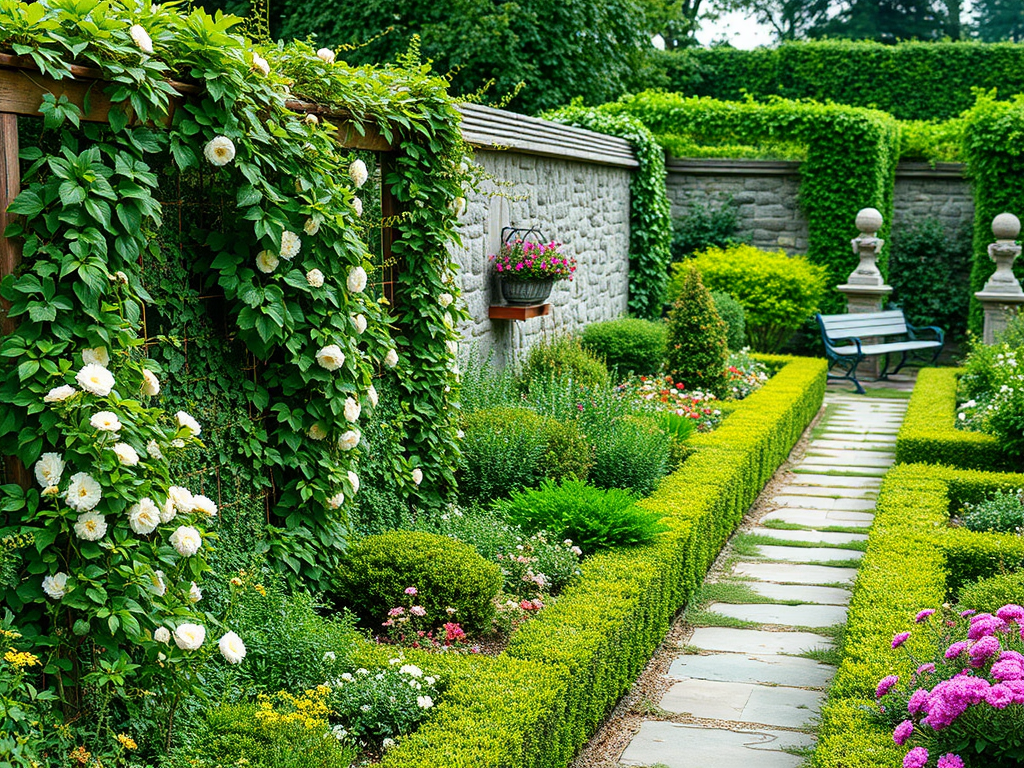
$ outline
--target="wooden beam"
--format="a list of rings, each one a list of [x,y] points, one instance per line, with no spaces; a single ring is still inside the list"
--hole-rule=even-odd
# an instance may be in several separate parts
[[[550,315],[552,308],[552,303],[544,303],[546,304],[527,306],[517,306],[495,305],[489,307],[489,319],[495,319],[519,321],[524,321],[528,319]]]

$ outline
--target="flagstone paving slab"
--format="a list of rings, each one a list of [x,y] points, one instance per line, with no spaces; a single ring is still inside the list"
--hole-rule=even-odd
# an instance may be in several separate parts
[[[782,540],[816,543],[837,544],[849,544],[855,542],[867,541],[868,536],[864,534],[819,531],[813,530],[790,530],[756,527],[749,531],[750,534]]]
[[[873,510],[875,506],[875,501],[870,499],[844,498],[835,498],[816,496],[804,496],[788,494],[781,494],[772,498],[772,503],[782,507],[788,507],[829,511],[864,511]]]
[[[851,594],[849,590],[835,587],[823,587],[811,585],[799,585],[779,584],[768,582],[745,581],[744,585],[757,594],[772,600],[801,600],[808,603],[831,605],[848,605]]]
[[[760,555],[771,560],[788,561],[796,563],[842,561],[861,559],[865,553],[861,551],[836,548],[799,547],[780,545],[761,545],[757,547]]]
[[[806,658],[774,654],[713,653],[709,654],[687,654],[674,659],[666,676],[681,679],[689,678],[744,683],[755,683],[810,688],[821,688],[827,684],[835,672],[835,668]]]
[[[895,435],[889,436],[874,434],[862,434],[843,432],[824,431],[818,436],[818,440],[823,441],[841,441],[858,443],[862,443],[869,446],[885,447],[890,448],[895,445],[896,441]]]
[[[804,526],[809,528],[838,526],[845,527],[870,528],[875,515],[865,512],[859,512],[797,509],[793,508],[783,508],[770,513],[762,518],[762,522],[778,521],[778,522]]]
[[[878,489],[881,485],[881,479],[877,478],[837,475],[802,474],[794,479],[795,484],[804,485],[817,485],[831,487],[861,488]]]
[[[852,451],[829,449],[809,449],[806,454],[806,458],[818,461],[828,458],[836,467],[849,466],[860,466],[889,467],[895,462],[895,453]]]
[[[839,498],[850,499],[857,499],[874,501],[878,493],[877,489],[859,489],[843,487],[827,487],[816,485],[785,485],[780,488],[779,492],[788,496],[798,496],[831,499]]]
[[[828,461],[825,457],[810,456],[792,469],[795,478],[799,479],[806,474],[820,474],[839,473],[832,476],[842,476],[851,477],[855,476],[866,477],[875,477],[880,479],[886,474],[888,466],[860,466],[842,465],[837,462]]]
[[[752,768],[800,768],[804,759],[781,750],[811,746],[814,742],[813,736],[799,732],[764,729],[729,730],[718,728],[704,728],[660,721],[646,721],[620,757],[620,764],[628,766],[642,766],[663,765],[669,768]]]
[[[734,653],[771,654],[789,654],[796,655],[812,650],[831,647],[833,642],[827,637],[813,633],[798,631],[773,631],[719,627],[697,627],[687,645],[703,650]]]
[[[817,439],[810,442],[808,446],[808,450],[825,449],[852,450],[859,450],[884,452],[891,453],[893,449],[894,443],[886,443],[872,442],[844,439]]]
[[[679,714],[689,714],[695,717],[796,728],[803,726],[818,713],[823,693],[799,688],[700,680],[684,680],[673,685],[662,698],[660,705],[662,709]]]
[[[782,626],[822,628],[845,622],[847,612],[845,607],[839,606],[806,604],[794,606],[771,604],[741,604],[713,603],[707,610],[714,613],[746,621]]]
[[[825,585],[853,581],[857,572],[855,568],[768,562],[737,562],[734,568],[734,573],[739,576],[745,576],[763,581],[816,585]]]

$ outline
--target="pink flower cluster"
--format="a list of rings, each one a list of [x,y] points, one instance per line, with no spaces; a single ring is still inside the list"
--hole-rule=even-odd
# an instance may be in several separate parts
[[[489,256],[494,265],[494,270],[506,280],[525,280],[548,281],[572,280],[577,267],[575,258],[563,254],[558,250],[562,244],[553,242],[545,244],[517,239],[503,244],[498,254]]]

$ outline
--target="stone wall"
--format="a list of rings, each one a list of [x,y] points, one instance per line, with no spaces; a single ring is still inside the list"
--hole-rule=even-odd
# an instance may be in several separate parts
[[[684,160],[670,158],[667,164],[667,187],[674,220],[684,218],[698,203],[715,209],[731,198],[738,211],[740,233],[748,235],[755,246],[770,250],[783,249],[792,254],[805,252],[807,245],[807,221],[798,205],[799,181],[799,162],[706,159]],[[898,169],[894,193],[894,231],[927,218],[939,219],[949,234],[955,236],[960,228],[972,224],[974,212],[972,192],[959,164],[939,164],[934,168],[924,163],[901,163]]]
[[[489,148],[480,134],[467,136],[476,146],[475,160],[488,177],[479,193],[469,197],[461,228],[462,246],[452,252],[460,268],[461,288],[471,319],[460,328],[464,341],[477,347],[482,355],[492,354],[496,365],[522,359],[523,353],[539,339],[559,331],[578,330],[590,323],[618,317],[627,312],[630,198],[629,187],[635,160],[626,143],[609,145],[615,152],[596,152],[597,135],[515,115],[516,130],[526,147],[512,145],[509,136],[496,137],[494,143],[503,142],[501,149]],[[500,246],[502,227],[536,227],[548,238],[563,243],[563,250],[578,260],[577,279],[555,284],[550,300],[552,314],[523,321],[490,320],[489,307],[503,303],[487,258]],[[532,134],[540,130],[546,131],[552,145],[540,148]],[[498,118],[489,110],[482,115],[489,120]]]

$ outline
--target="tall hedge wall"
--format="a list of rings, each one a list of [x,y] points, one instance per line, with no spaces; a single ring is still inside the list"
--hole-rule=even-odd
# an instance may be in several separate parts
[[[808,258],[829,269],[828,285],[833,286],[843,283],[859,262],[848,241],[857,234],[854,223],[858,209],[871,206],[882,211],[886,224],[879,236],[888,239],[888,225],[892,218],[893,193],[899,148],[899,125],[890,115],[872,110],[844,106],[780,100],[766,104],[732,102],[647,91],[600,108],[613,114],[632,114],[647,125],[666,149],[672,151],[674,145],[690,146],[704,143],[747,144],[761,142],[788,142],[807,146],[807,158],[801,165],[800,204],[807,216],[809,229]],[[823,309],[829,312],[844,311],[845,301],[837,291],[830,292]],[[879,264],[885,268],[884,255]]]
[[[1002,96],[1024,92],[1024,46],[1010,43],[988,44],[971,42],[943,43],[908,42],[895,45],[848,41],[791,42],[772,49],[739,50],[723,47],[664,53],[656,58],[665,81],[657,84],[688,95],[737,100],[748,94],[761,101],[775,95],[790,99],[811,99],[879,109],[905,120],[951,119],[974,104],[972,88],[997,89]]]

